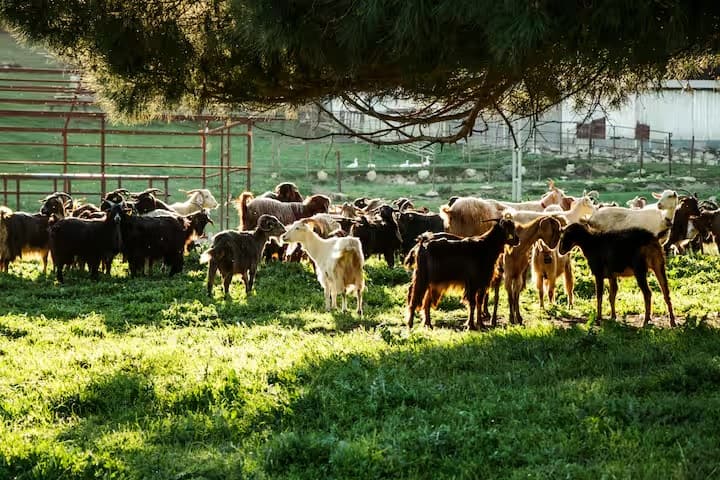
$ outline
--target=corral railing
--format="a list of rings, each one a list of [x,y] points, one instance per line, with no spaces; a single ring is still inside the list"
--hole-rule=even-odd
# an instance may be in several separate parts
[[[252,161],[252,119],[236,117],[223,118],[209,115],[167,115],[157,122],[139,127],[109,126],[107,116],[95,106],[92,92],[82,86],[82,81],[76,73],[50,69],[9,68],[0,70],[0,92],[6,92],[0,100],[0,172],[3,182],[1,195],[7,200],[13,196],[17,208],[32,205],[39,192],[43,195],[58,190],[99,198],[116,184],[132,190],[141,190],[149,186],[163,185],[165,198],[178,199],[177,189],[210,188],[221,205],[217,213],[220,227],[236,226],[237,221],[229,200],[242,190],[250,188]],[[245,139],[245,146],[232,141],[238,138]],[[73,182],[82,184],[82,188],[75,190]],[[243,183],[238,177],[238,173],[246,175]]]

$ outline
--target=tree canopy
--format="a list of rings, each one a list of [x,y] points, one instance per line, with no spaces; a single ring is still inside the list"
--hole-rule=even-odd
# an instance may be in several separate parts
[[[0,2],[0,17],[10,29],[29,41],[42,44],[85,70],[98,94],[117,115],[132,119],[147,119],[161,111],[180,107],[250,109],[287,105],[296,106],[337,97],[386,122],[390,129],[452,119],[461,121],[460,128],[442,137],[402,136],[391,143],[418,140],[452,142],[471,134],[477,119],[495,113],[514,117],[533,116],[571,94],[582,102],[601,97],[617,103],[629,93],[647,88],[662,78],[687,78],[715,67],[720,39],[720,2],[709,1],[649,0],[366,0],[46,0],[4,0]],[[374,109],[375,100],[384,96],[410,100],[420,107],[411,112],[381,112]],[[367,139],[383,144],[383,138],[366,134]]]

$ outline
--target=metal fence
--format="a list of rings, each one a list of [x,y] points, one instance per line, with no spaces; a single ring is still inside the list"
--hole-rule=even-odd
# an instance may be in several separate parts
[[[84,88],[77,74],[60,70],[44,69],[6,68],[0,71],[0,92],[13,92],[0,99],[0,197],[6,205],[13,200],[17,209],[30,198],[36,198],[39,192],[48,193],[59,189],[72,194],[97,197],[118,186],[141,190],[149,186],[162,187],[166,199],[179,188],[212,188],[221,201],[219,224],[225,226],[236,224],[227,201],[239,188],[237,174],[245,174],[244,188],[250,188],[252,161],[252,121],[247,118],[223,118],[205,115],[185,116],[166,116],[159,122],[139,128],[109,127],[106,114],[95,108],[92,92]],[[232,140],[244,139],[244,146]]]

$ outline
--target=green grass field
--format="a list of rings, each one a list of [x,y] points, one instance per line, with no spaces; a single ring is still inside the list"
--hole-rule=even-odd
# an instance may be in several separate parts
[[[271,264],[260,268],[255,292],[247,298],[239,281],[231,286],[231,299],[223,299],[218,284],[211,299],[204,294],[205,271],[192,255],[184,273],[170,280],[158,273],[149,278],[129,279],[125,267],[116,263],[112,277],[93,284],[84,272],[69,273],[66,285],[57,285],[31,261],[14,265],[10,275],[0,275],[3,298],[0,329],[0,478],[36,479],[117,478],[141,479],[214,478],[715,478],[718,474],[716,459],[720,405],[720,336],[717,324],[720,302],[711,287],[720,282],[720,257],[672,257],[669,266],[671,291],[680,326],[670,330],[657,286],[653,279],[655,326],[639,330],[642,301],[633,280],[621,281],[618,305],[620,322],[596,326],[586,320],[594,317],[593,287],[582,259],[577,260],[576,308],[567,309],[564,295],[546,313],[538,309],[534,291],[527,289],[522,298],[526,327],[505,326],[507,304],[501,299],[501,327],[476,334],[461,329],[467,311],[455,298],[447,298],[434,313],[435,330],[402,326],[408,274],[400,268],[390,269],[373,258],[367,266],[366,316],[324,312],[321,289],[307,264]]]
[[[504,292],[500,298],[501,327],[478,332],[463,332],[466,310],[456,297],[447,297],[433,314],[434,330],[403,327],[409,273],[372,258],[366,266],[365,317],[324,311],[322,290],[307,264],[262,264],[254,291],[248,298],[237,279],[227,300],[216,285],[212,299],[205,296],[205,270],[192,253],[182,274],[170,279],[158,272],[148,278],[129,278],[126,266],[116,261],[111,275],[93,283],[85,272],[70,271],[63,286],[41,273],[38,263],[28,260],[14,264],[0,280],[0,479],[135,479],[502,478],[643,478],[700,479],[720,477],[717,455],[720,442],[720,297],[715,293],[720,280],[720,256],[670,257],[668,275],[679,328],[670,329],[657,283],[652,277],[654,325],[641,329],[642,298],[632,279],[622,280],[618,297],[618,322],[595,323],[594,286],[582,257],[576,256],[576,307],[568,309],[562,289],[557,304],[541,311],[532,286],[523,293],[521,305],[526,326],[508,326]],[[303,191],[336,192],[335,177],[323,184],[316,181],[316,170],[334,171],[338,149],[344,166],[357,156],[360,167],[372,162],[385,178],[398,173],[408,156],[355,143],[299,142],[270,135],[257,128],[252,188],[260,192],[283,180],[295,181]],[[364,170],[343,172],[342,191],[349,196],[409,196],[434,208],[450,194],[478,194],[508,199],[510,188],[500,171],[510,161],[506,153],[492,152],[465,160],[457,147],[446,147],[434,168],[446,181],[397,184],[364,181]],[[571,195],[596,187],[606,199],[623,200],[674,180],[660,177],[666,166],[649,164],[647,182],[624,181],[638,165],[627,163],[601,179],[569,178],[561,183]],[[199,150],[147,150],[112,147],[107,161],[198,164]],[[543,178],[561,175],[566,160],[527,157],[527,197],[544,192]],[[63,159],[57,149],[36,145],[6,147],[0,160]],[[48,66],[46,58],[19,48],[0,35],[5,60],[36,67]],[[696,173],[709,196],[717,191],[718,168],[701,166]],[[96,147],[70,147],[69,158],[82,163],[99,160]],[[117,135],[107,142],[120,145],[158,142],[158,138]],[[0,125],[57,126],[53,122],[4,118]],[[458,179],[469,166],[487,175],[483,181]],[[51,171],[29,163],[2,167],[6,171]],[[152,128],[197,131],[198,124],[152,125]],[[71,143],[95,143],[95,136],[73,133]],[[197,137],[176,137],[176,145],[197,145]],[[28,136],[3,133],[3,141],[28,141]],[[172,173],[171,169],[136,169],[130,173]],[[609,193],[608,183],[626,183],[623,192]],[[242,142],[237,140],[233,160],[244,159]],[[241,174],[231,180],[238,193],[246,182]],[[172,189],[194,186],[190,179],[173,183]],[[433,187],[442,195],[438,199],[421,196]],[[208,155],[217,155],[219,145],[211,139]],[[59,137],[47,135],[30,141],[55,142]],[[36,208],[36,198],[26,198],[26,208]]]

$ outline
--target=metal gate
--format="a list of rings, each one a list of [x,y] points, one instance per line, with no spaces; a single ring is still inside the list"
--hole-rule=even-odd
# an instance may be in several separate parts
[[[96,109],[92,92],[84,88],[75,72],[51,69],[8,68],[0,70],[0,92],[6,92],[0,100],[0,197],[7,206],[13,199],[17,210],[52,191],[63,190],[75,195],[100,196],[116,187],[139,188],[152,186],[165,189],[163,197],[168,201],[180,187],[211,189],[221,205],[217,212],[216,223],[223,228],[235,227],[237,222],[231,200],[242,188],[236,174],[245,172],[244,189],[250,189],[252,158],[252,119],[238,116],[221,117],[210,115],[164,115],[157,124],[131,128],[123,127],[109,128],[106,114]],[[233,139],[245,138],[246,144],[240,155]]]

